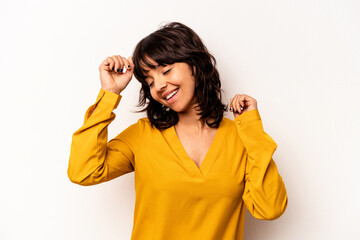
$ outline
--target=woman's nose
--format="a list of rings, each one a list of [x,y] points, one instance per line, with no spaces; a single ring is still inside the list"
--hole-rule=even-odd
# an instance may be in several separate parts
[[[161,78],[157,79],[155,83],[157,84],[155,86],[157,91],[161,91],[162,89],[166,88],[167,84],[166,80],[164,79],[159,79]]]

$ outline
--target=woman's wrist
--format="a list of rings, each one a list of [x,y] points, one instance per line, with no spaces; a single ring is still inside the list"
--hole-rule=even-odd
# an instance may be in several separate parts
[[[119,90],[114,90],[110,89],[102,88],[104,90],[115,93],[116,94],[121,95],[119,94],[123,91]]]

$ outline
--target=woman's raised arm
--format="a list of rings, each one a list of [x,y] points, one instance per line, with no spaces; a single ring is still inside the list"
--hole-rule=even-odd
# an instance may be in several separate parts
[[[76,184],[85,185],[93,185],[110,180],[129,172],[134,171],[135,162],[134,161],[134,148],[126,140],[131,139],[136,129],[136,125],[134,124],[114,138],[108,142],[108,126],[114,119],[116,115],[113,112],[117,107],[122,97],[120,94],[126,87],[132,78],[134,66],[131,55],[128,59],[119,55],[113,55],[112,57],[108,57],[103,61],[99,67],[101,85],[101,89],[94,104],[87,109],[82,127],[73,133],[70,154],[69,163],[67,173],[70,180]],[[123,73],[124,66],[127,71]]]
[[[93,185],[108,181],[129,172],[134,171],[135,166],[133,149],[127,142],[127,136],[136,130],[133,125],[108,142],[108,125],[114,120],[116,115],[112,112],[118,105],[122,96],[101,88],[97,98],[96,103],[89,107],[86,112],[84,122],[82,127],[73,133],[70,154],[68,169],[67,173],[70,180],[75,183],[81,185]],[[97,107],[96,111],[93,110],[96,105]],[[92,115],[90,114],[93,111]]]
[[[257,109],[253,109],[238,116],[234,120],[237,126],[238,132],[246,150],[246,167],[244,179],[245,183],[243,198],[244,203],[249,211],[255,218],[260,219],[272,220],[281,216],[287,208],[288,200],[286,189],[272,156],[278,146],[273,139],[264,131],[260,115]]]

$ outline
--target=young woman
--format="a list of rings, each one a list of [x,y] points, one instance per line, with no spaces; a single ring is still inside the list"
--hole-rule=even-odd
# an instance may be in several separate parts
[[[143,39],[138,43],[131,57],[127,58],[117,55],[105,59],[99,67],[101,87],[95,103],[86,110],[83,126],[73,134],[68,170],[68,178],[74,183],[86,186],[108,181],[130,172],[134,171],[136,198],[132,235],[131,239],[144,240],[148,239],[155,240],[166,239],[227,240],[242,239],[244,226],[245,206],[255,218],[273,220],[284,214],[288,201],[286,189],[272,156],[278,145],[264,130],[255,98],[244,94],[236,94],[230,101],[230,109],[233,113],[234,121],[222,116],[227,107],[221,101],[221,84],[214,57],[208,51],[197,34],[191,29],[178,21],[167,24]],[[108,142],[107,126],[115,119],[114,111],[122,98],[121,94],[134,75],[141,84],[139,106],[146,106],[140,111],[146,111],[147,117],[141,118]],[[125,66],[126,72],[122,71]]]

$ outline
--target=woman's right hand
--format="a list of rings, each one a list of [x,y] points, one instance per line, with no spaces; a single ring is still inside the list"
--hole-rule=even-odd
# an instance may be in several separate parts
[[[108,57],[103,61],[99,67],[101,86],[102,89],[110,91],[119,94],[125,89],[132,78],[134,67],[133,60],[131,56],[127,59],[118,55],[113,55],[112,57]],[[125,66],[126,70],[125,73],[120,71]]]

